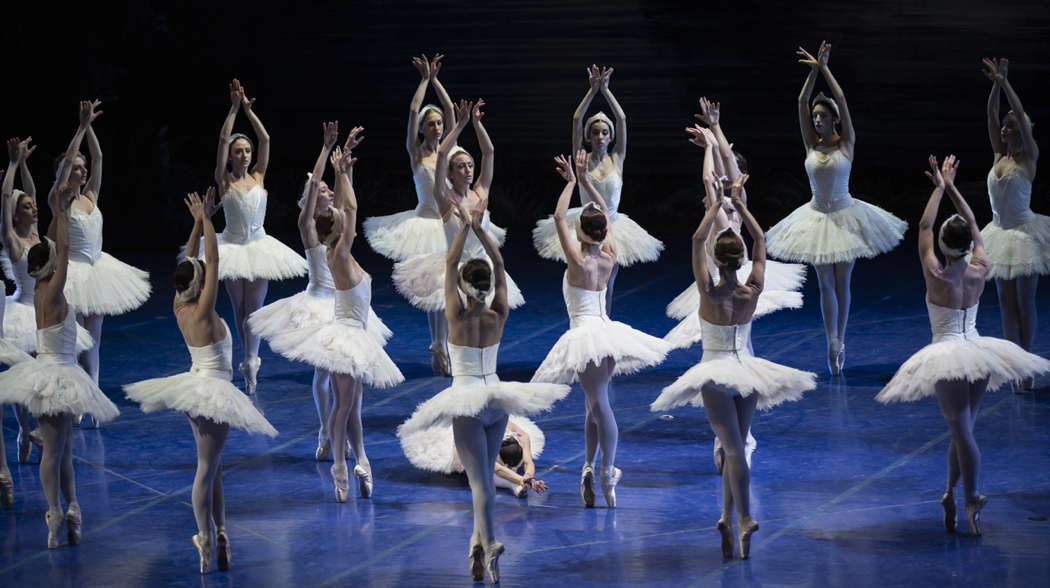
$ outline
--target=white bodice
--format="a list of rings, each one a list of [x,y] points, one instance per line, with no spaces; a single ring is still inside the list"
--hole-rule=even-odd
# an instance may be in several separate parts
[[[449,342],[448,346],[453,382],[452,386],[463,385],[491,384],[499,382],[496,371],[499,343],[484,348],[461,346]]]
[[[337,322],[353,325],[363,329],[367,326],[369,315],[371,296],[371,277],[367,273],[356,286],[348,290],[335,290],[335,317]]]
[[[737,325],[718,325],[711,323],[700,317],[703,350],[704,358],[709,360],[713,357],[729,354],[736,356],[743,354],[751,356],[748,344],[751,322]]]
[[[329,296],[333,294],[335,290],[335,284],[327,260],[327,247],[322,244],[315,247],[310,248],[305,251],[308,264],[308,283],[307,292],[314,295],[323,296]]]
[[[102,239],[103,217],[96,203],[91,213],[85,213],[76,209],[71,209],[68,235],[70,260],[95,264],[102,252]]]
[[[205,376],[223,379],[228,381],[232,380],[232,338],[226,322],[222,321],[225,332],[225,336],[220,340],[209,345],[197,347],[186,345],[192,361],[191,372]]]
[[[849,180],[852,163],[839,149],[832,150],[824,159],[816,149],[810,149],[804,163],[812,192],[811,207],[822,212],[833,212],[848,207],[852,202],[852,198],[849,192]]]
[[[963,340],[979,337],[976,327],[976,319],[979,303],[967,309],[955,309],[944,307],[934,304],[927,300],[927,304],[933,343],[949,340]]]
[[[416,213],[419,217],[441,219],[440,209],[436,201],[434,193],[435,175],[435,167],[427,163],[421,163],[413,169],[413,177],[417,199]]]
[[[1032,183],[1020,173],[1019,169],[1015,167],[1007,171],[1000,177],[996,177],[994,167],[989,172],[987,179],[987,188],[993,213],[993,222],[1005,229],[1013,228],[1032,220],[1034,214],[1030,207]]]
[[[601,179],[597,179],[591,171],[588,171],[588,176],[596,190],[602,195],[608,209],[610,220],[615,220],[618,212],[618,207],[620,200],[623,183],[622,175],[614,168],[613,170]],[[584,205],[592,201],[587,191],[581,188],[580,193],[581,204]]]
[[[76,365],[76,328],[75,313],[72,308],[69,308],[63,321],[46,328],[37,329],[36,333],[37,339],[37,357],[42,360],[65,365]]]
[[[473,231],[468,229],[461,260],[465,260],[473,258],[481,258],[488,259],[483,246],[477,236]],[[443,223],[447,247],[451,245],[459,231],[462,222],[455,215],[451,215],[449,219]],[[489,233],[491,225],[490,215],[487,209],[483,216],[481,224],[481,229]]]
[[[12,295],[12,299],[22,303],[31,305],[34,303],[35,281],[28,273],[28,247],[23,247],[23,255],[17,260],[13,260],[11,265],[13,270],[16,287],[15,291]]]
[[[563,295],[570,320],[570,328],[574,328],[588,321],[596,320],[609,321],[606,306],[606,289],[595,291],[577,287],[568,284],[567,271],[563,276]]]
[[[245,193],[241,193],[231,185],[228,192],[223,197],[223,208],[226,225],[222,234],[224,242],[231,243],[244,244],[261,238],[266,235],[264,226],[267,204],[267,191],[257,184]]]

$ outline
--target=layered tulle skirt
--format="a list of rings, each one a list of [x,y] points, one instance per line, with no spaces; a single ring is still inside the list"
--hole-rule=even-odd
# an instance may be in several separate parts
[[[489,409],[501,410],[506,413],[521,416],[530,416],[550,409],[553,404],[567,395],[570,390],[569,386],[559,384],[506,382],[453,384],[418,406],[410,417],[398,427],[398,437],[404,439],[421,432],[436,428],[449,428],[456,417],[476,417]]]
[[[812,202],[802,205],[766,232],[766,246],[770,256],[790,261],[819,265],[852,261],[861,258],[870,258],[892,250],[901,240],[907,228],[907,223],[881,208],[858,199],[853,199],[849,205],[833,212],[824,212],[812,207]]]
[[[219,252],[219,279],[280,280],[306,275],[308,269],[307,261],[300,254],[271,236],[265,235],[244,243],[226,241],[221,232],[217,237]]]
[[[612,223],[612,237],[615,243],[617,254],[617,263],[622,266],[628,266],[636,263],[656,261],[664,247],[663,243],[652,236],[626,214],[618,213]],[[539,221],[533,231],[533,243],[540,256],[549,259],[565,262],[566,258],[558,236],[553,217],[549,217]],[[575,207],[567,212],[566,221],[570,227],[574,227],[583,208]]]
[[[100,422],[107,422],[118,416],[119,411],[81,367],[72,363],[58,363],[48,358],[30,358],[19,350],[20,355],[12,353],[14,346],[7,344],[5,352],[0,353],[0,360],[13,360],[14,365],[0,375],[0,404],[19,404],[24,406],[36,417],[44,415],[53,416],[65,413],[76,415],[91,414]]]
[[[446,250],[431,254],[418,256],[394,264],[392,279],[396,289],[415,307],[425,311],[439,311],[445,309],[445,299],[444,288],[446,261]],[[521,290],[508,273],[507,276],[507,297],[510,308],[517,308],[525,303]]]
[[[1008,229],[1003,228],[995,222],[990,223],[983,228],[981,233],[986,255],[992,264],[987,279],[1002,279],[1007,280],[1025,276],[1050,274],[1050,217],[1044,215],[1034,214],[1032,219],[1021,225]]]
[[[4,333],[4,338],[26,353],[35,353],[37,345],[36,331],[37,327],[34,306],[30,303],[22,303],[12,296],[7,298],[3,321]],[[77,334],[76,351],[81,352],[93,347],[93,341],[89,332],[77,323],[76,330]]]
[[[417,256],[444,252],[448,249],[442,219],[421,217],[415,209],[390,215],[367,218],[363,224],[365,237],[374,250],[384,256],[395,261],[403,261]],[[504,242],[506,233],[505,229],[489,223],[489,234],[500,246]]]
[[[76,307],[78,313],[88,315],[118,315],[126,313],[139,307],[148,299],[151,291],[148,273],[123,262],[103,251],[94,263],[73,259],[69,260],[66,283],[64,293],[69,304]]]
[[[615,361],[614,375],[634,373],[644,368],[659,364],[664,360],[671,347],[666,341],[639,331],[623,323],[603,317],[578,317],[577,324],[560,337],[532,377],[532,382],[545,382],[571,384],[578,381],[580,373],[590,364],[599,364],[608,357]]]
[[[269,337],[269,345],[274,352],[294,361],[300,361],[336,374],[349,375],[371,387],[388,388],[403,382],[405,378],[383,348],[385,341],[381,334],[386,326],[372,330],[365,330],[355,322],[337,319],[322,325],[279,332]]]
[[[455,446],[452,425],[442,427],[433,427],[402,437],[400,443],[405,455],[413,466],[423,470],[448,474],[464,472],[464,469],[459,459]],[[538,458],[545,447],[545,435],[535,423],[527,418],[511,414],[509,421],[522,429],[528,434],[533,458]]]
[[[166,377],[150,379],[123,386],[127,398],[138,403],[143,411],[147,413],[168,409],[186,413],[192,417],[203,417],[251,433],[257,433],[275,437],[278,432],[252,403],[249,397],[232,384],[229,380],[191,371]]]
[[[308,290],[276,301],[264,306],[249,316],[249,327],[253,333],[267,340],[285,331],[322,326],[335,320],[335,304],[334,291],[326,290],[315,292]],[[392,336],[391,332],[370,307],[366,330],[384,342]]]

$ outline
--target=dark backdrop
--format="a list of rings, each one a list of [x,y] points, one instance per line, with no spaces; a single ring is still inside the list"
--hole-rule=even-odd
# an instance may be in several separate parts
[[[33,136],[41,147],[30,162],[43,195],[50,184],[52,159],[64,148],[75,126],[77,99],[100,97],[105,113],[97,124],[105,155],[103,194],[107,249],[173,251],[189,226],[179,195],[210,182],[218,131],[228,103],[227,82],[236,75],[244,83],[272,137],[268,232],[295,244],[294,200],[320,145],[320,121],[334,119],[367,127],[356,177],[363,215],[385,214],[413,207],[414,198],[404,145],[406,109],[419,78],[408,59],[419,52],[448,54],[441,78],[453,97],[486,98],[486,122],[497,149],[492,211],[495,221],[515,229],[512,241],[524,240],[534,220],[549,213],[561,183],[551,170],[550,156],[569,148],[571,113],[588,87],[584,67],[592,62],[616,67],[611,86],[629,116],[630,140],[621,208],[671,245],[686,239],[700,215],[698,172],[701,151],[686,142],[682,127],[690,122],[700,94],[723,101],[723,122],[731,140],[752,160],[752,207],[766,228],[809,197],[794,101],[806,72],[793,53],[799,43],[813,51],[823,38],[835,44],[830,65],[845,89],[859,136],[851,191],[915,223],[929,189],[922,172],[926,153],[956,152],[962,159],[961,179],[980,219],[989,219],[983,180],[991,160],[983,113],[990,85],[979,71],[979,58],[986,55],[1011,57],[1011,79],[1035,122],[1048,119],[1045,100],[1050,12],[1044,0],[978,4],[895,1],[766,3],[501,1],[446,3],[425,2],[119,2],[104,4],[25,3],[4,9],[5,99],[0,134]],[[1046,184],[1037,180],[1033,207],[1045,213]],[[468,128],[464,145],[477,147]],[[238,131],[250,128],[241,116]]]

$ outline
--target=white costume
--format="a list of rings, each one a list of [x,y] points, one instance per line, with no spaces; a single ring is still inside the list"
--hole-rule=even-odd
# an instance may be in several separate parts
[[[26,353],[35,353],[37,344],[35,311],[34,306],[35,280],[28,273],[27,260],[29,248],[25,247],[21,258],[12,263],[9,275],[16,285],[15,292],[6,298],[6,309],[3,316],[3,326],[4,338]],[[76,351],[81,352],[91,348],[93,341],[88,331],[78,324],[77,326]],[[6,250],[2,258],[4,262],[9,262]]]
[[[1017,167],[1004,172],[1003,177],[996,177],[994,169],[990,170],[987,179],[987,187],[994,219],[982,229],[981,233],[986,255],[992,264],[987,279],[1011,279],[1024,276],[1050,274],[1050,217],[1034,213],[1030,207],[1032,184]]]
[[[124,263],[102,251],[103,216],[97,204],[89,214],[75,208],[70,211],[69,230],[69,258],[66,283],[64,291],[68,303],[76,308],[78,313],[85,315],[120,315],[135,309],[142,305],[149,297],[151,290],[148,273]]]
[[[267,235],[264,226],[267,204],[267,191],[257,184],[244,194],[231,185],[229,190],[223,197],[222,204],[226,225],[222,233],[217,234],[219,254],[219,279],[280,280],[300,276],[307,272],[307,261],[290,248],[274,238]]]
[[[450,425],[443,427],[433,427],[401,438],[400,442],[405,455],[414,466],[423,470],[447,474],[464,472],[464,466],[460,463],[454,442],[453,429]],[[545,436],[536,424],[528,418],[511,415],[509,421],[523,430],[528,434],[533,458],[540,457],[545,445]],[[504,438],[512,437],[513,433],[508,430]]]

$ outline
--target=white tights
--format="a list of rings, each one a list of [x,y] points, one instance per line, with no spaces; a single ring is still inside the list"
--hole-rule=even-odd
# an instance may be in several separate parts
[[[448,333],[447,322],[444,311],[427,311],[427,317],[429,330],[431,339],[430,351],[440,350],[443,355],[447,356],[447,337]]]
[[[723,486],[723,497],[722,520],[730,522],[734,505],[742,527],[750,522],[750,473],[745,454],[745,439],[749,429],[758,398],[756,394],[752,394],[747,397],[732,396],[715,386],[707,385],[701,391],[704,407],[709,421],[725,452],[725,464],[722,476]]]
[[[615,283],[618,274],[619,264],[614,264],[614,265],[606,286],[606,312],[611,315],[611,314]]]
[[[77,322],[87,330],[93,339],[93,346],[79,354],[78,359],[78,363],[97,385],[99,381],[101,336],[104,315],[81,315],[77,314]]]
[[[192,504],[199,535],[209,540],[214,530],[223,530],[225,526],[224,498],[223,494],[221,453],[229,431],[229,424],[219,423],[205,417],[189,417],[197,447],[197,467],[192,490]]]
[[[39,473],[49,510],[61,510],[61,497],[67,504],[72,505],[77,503],[75,476],[72,459],[72,425],[73,415],[66,413],[55,415],[42,415],[38,417],[39,430],[42,441],[42,450]]]
[[[348,438],[357,463],[368,470],[369,462],[365,452],[363,428],[361,416],[363,395],[363,383],[347,374],[332,374],[334,400],[328,425],[334,464],[344,464],[346,459],[346,442]]]
[[[331,373],[326,370],[319,368],[315,368],[312,383],[312,390],[320,425],[318,433],[318,442],[330,441],[329,422],[333,401],[332,394],[332,380]]]
[[[616,361],[610,357],[602,360],[601,364],[589,363],[578,376],[585,395],[586,408],[584,432],[585,436],[585,464],[593,465],[599,446],[601,449],[601,472],[608,472],[614,465],[618,440],[618,429],[614,412],[609,401],[609,387]]]
[[[837,352],[843,346],[850,309],[851,301],[851,277],[856,261],[829,264],[815,264],[814,266],[818,279],[824,328],[829,352]]]
[[[244,359],[246,361],[258,356],[261,338],[252,332],[248,325],[248,317],[254,312],[263,306],[268,289],[268,280],[264,279],[249,280],[241,278],[224,280],[224,284],[231,301],[233,309],[236,328],[243,345]]]
[[[996,284],[1000,303],[1003,337],[1027,350],[1031,350],[1034,341],[1037,324],[1037,312],[1036,297],[1039,275],[1031,275],[1008,280],[996,280]]]
[[[458,417],[453,420],[453,434],[457,453],[466,473],[472,494],[474,522],[470,545],[480,544],[486,548],[494,541],[493,522],[493,509],[495,498],[495,487],[493,472],[507,424],[508,416],[500,410],[500,414],[487,415],[484,413],[479,417]],[[496,412],[489,408],[486,412]]]
[[[980,381],[971,383],[963,380],[946,380],[938,382],[935,386],[935,393],[943,415],[949,427],[951,438],[947,455],[947,479],[946,490],[951,494],[961,477],[966,501],[975,501],[978,493],[976,488],[981,456],[973,432],[981,398],[989,381],[985,379]]]

